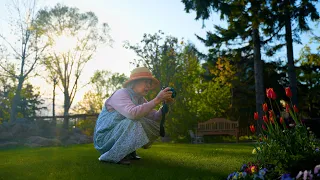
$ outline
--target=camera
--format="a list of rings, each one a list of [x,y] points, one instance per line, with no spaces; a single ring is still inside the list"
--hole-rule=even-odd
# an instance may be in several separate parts
[[[171,88],[167,91],[172,91],[172,96],[170,97],[175,98],[177,93],[176,92],[174,88],[170,87]],[[167,87],[163,87],[162,90],[166,88]]]
[[[172,96],[170,97],[175,98],[176,97],[176,93],[175,89],[171,87],[168,91],[172,91]]]

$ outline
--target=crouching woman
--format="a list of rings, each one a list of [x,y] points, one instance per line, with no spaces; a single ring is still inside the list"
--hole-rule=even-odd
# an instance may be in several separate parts
[[[160,91],[155,98],[148,102],[145,98],[149,91],[158,87],[160,83],[157,79],[153,77],[149,69],[142,67],[138,67],[131,72],[130,79],[123,84],[123,88],[116,91],[107,99],[97,120],[94,132],[94,146],[101,154],[99,158],[100,161],[104,161],[122,164],[130,164],[130,159],[140,159],[135,153],[138,148],[147,147],[159,137],[159,126],[162,114],[160,110],[155,110],[156,106],[163,102],[169,103],[173,101],[172,97],[172,92],[167,90],[171,88],[166,88]]]

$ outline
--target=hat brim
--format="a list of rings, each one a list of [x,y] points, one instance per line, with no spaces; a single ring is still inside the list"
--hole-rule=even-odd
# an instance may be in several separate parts
[[[160,83],[156,78],[148,76],[141,76],[137,77],[131,78],[130,79],[126,81],[123,85],[123,86],[125,89],[128,84],[129,83],[133,81],[144,79],[148,79],[152,80],[152,84],[150,89],[154,89],[158,87],[159,87]]]

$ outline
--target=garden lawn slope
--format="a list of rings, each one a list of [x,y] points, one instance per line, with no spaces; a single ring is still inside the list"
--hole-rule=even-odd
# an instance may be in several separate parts
[[[137,161],[133,161],[130,166],[107,163],[98,161],[99,153],[94,149],[92,144],[78,145],[62,147],[28,148],[22,148],[0,149],[0,179],[62,179],[121,179],[183,179],[215,179],[219,180],[224,179],[232,172],[238,170],[244,162],[250,161],[253,157],[251,153],[253,148],[253,144],[160,144],[155,144],[149,149],[140,149],[136,152],[143,158]]]

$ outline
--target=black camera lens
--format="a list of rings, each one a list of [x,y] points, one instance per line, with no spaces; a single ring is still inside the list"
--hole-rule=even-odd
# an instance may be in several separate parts
[[[170,97],[175,98],[177,93],[176,92],[174,88],[170,87],[171,88],[167,91],[172,91],[172,96]],[[162,90],[166,88],[167,87],[163,87],[161,88]]]
[[[172,91],[172,98],[175,98],[176,96],[176,91],[174,90],[175,89],[171,87],[169,90],[170,91]]]

